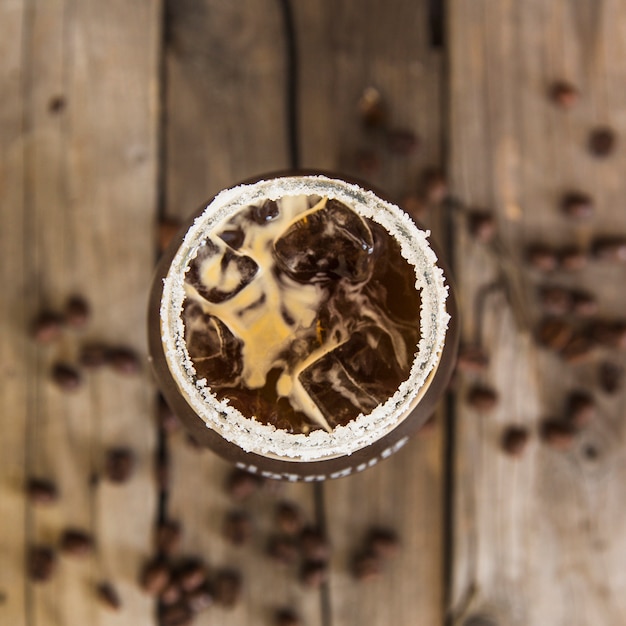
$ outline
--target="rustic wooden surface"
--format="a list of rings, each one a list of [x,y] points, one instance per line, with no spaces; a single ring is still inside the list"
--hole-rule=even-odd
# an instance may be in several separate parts
[[[153,528],[159,516],[180,521],[183,531],[181,554],[199,555],[214,568],[236,567],[244,577],[242,600],[234,610],[213,607],[196,618],[196,624],[271,624],[274,609],[285,604],[298,610],[307,626],[363,624],[622,624],[626,619],[625,582],[620,566],[626,552],[624,525],[624,392],[613,396],[595,392],[600,414],[565,453],[540,442],[539,421],[560,411],[567,389],[594,387],[599,358],[624,364],[624,356],[607,350],[573,366],[533,345],[531,327],[537,313],[534,289],[542,277],[521,268],[524,242],[585,245],[597,234],[626,233],[623,202],[626,54],[622,0],[448,1],[446,49],[434,46],[429,2],[396,0],[392,11],[376,2],[293,2],[299,51],[301,164],[362,176],[400,202],[416,190],[422,169],[447,163],[456,214],[455,262],[465,342],[481,341],[492,358],[485,374],[459,377],[455,429],[447,434],[445,415],[390,459],[363,473],[319,486],[270,483],[244,503],[234,502],[223,487],[231,468],[211,453],[195,449],[180,429],[164,437],[171,468],[165,498],[161,498],[152,465],[157,446],[153,389],[148,372],[126,379],[107,369],[87,374],[80,390],[65,395],[49,383],[49,368],[56,359],[74,360],[87,339],[129,345],[145,356],[145,302],[155,256],[155,223],[162,218],[185,218],[220,189],[249,176],[289,166],[285,91],[286,49],[279,1],[247,0],[234,7],[218,0],[183,0],[98,3],[54,0],[43,3],[15,0],[0,5],[0,233],[2,296],[0,300],[0,473],[0,623],[31,626],[156,623],[154,601],[137,588],[140,567],[153,552]],[[309,522],[323,524],[334,547],[329,583],[319,591],[302,589],[295,570],[268,561],[265,552],[277,501],[296,502]],[[46,583],[31,583],[25,575],[25,557],[31,545],[55,546],[66,527],[78,527],[95,535],[96,553],[82,559],[59,554],[56,574]],[[377,582],[356,583],[349,564],[369,526],[391,525],[402,537],[402,549]],[[74,292],[86,295],[94,311],[85,331],[67,331],[54,346],[38,346],[29,337],[30,321],[43,308],[59,309]],[[367,87],[377,87],[386,103],[391,127],[414,130],[421,143],[408,157],[390,153],[382,135],[362,131],[356,105]],[[594,263],[577,275],[553,277],[555,282],[595,290],[603,315],[623,316],[625,268]],[[464,206],[494,210],[506,257],[468,236]],[[98,481],[107,447],[126,444],[137,453],[137,471],[126,485]],[[559,196],[570,188],[586,191],[596,199],[596,217],[582,224],[569,223],[558,210]],[[255,526],[252,544],[235,548],[222,537],[223,517],[236,508],[250,512]],[[23,485],[29,476],[51,477],[62,492],[58,503],[44,508],[24,500]],[[614,156],[594,160],[585,149],[589,129],[600,124],[615,127],[619,140]],[[522,458],[512,460],[499,449],[500,434],[509,423],[528,426],[532,438]],[[498,389],[501,403],[491,414],[481,414],[464,404],[465,392],[476,381]],[[546,96],[549,84],[559,78],[579,86],[581,99],[571,111],[558,110]],[[116,614],[96,603],[94,586],[107,578],[122,595],[124,609]],[[515,285],[532,320],[525,323],[501,284]],[[439,207],[424,219],[442,242],[445,210]],[[475,303],[484,296],[480,317]]]
[[[503,259],[469,238],[460,217],[457,255],[466,342],[477,341],[482,330],[484,348],[491,354],[491,365],[480,379],[500,391],[501,404],[488,416],[459,404],[455,462],[454,569],[450,618],[462,625],[481,615],[501,624],[621,624],[626,617],[625,582],[621,561],[625,550],[623,486],[626,456],[624,445],[624,392],[611,397],[597,390],[598,360],[609,358],[624,365],[623,355],[613,351],[596,351],[588,361],[573,365],[532,344],[530,328],[520,325],[501,289],[485,297],[484,316],[478,320],[473,303],[483,287],[502,276]],[[626,233],[626,220],[622,205],[626,159],[624,147],[626,93],[620,86],[625,80],[624,3],[617,1],[505,2],[482,0],[470,3],[453,1],[449,7],[450,101],[450,174],[454,191],[464,204],[494,210],[505,247],[514,264],[506,283],[520,283],[531,319],[537,319],[536,287],[541,281],[587,289],[598,295],[601,316],[623,317],[625,268],[592,261],[586,269],[567,275],[559,271],[546,280],[525,268],[521,259],[524,243],[588,245],[595,235]],[[579,433],[568,452],[552,450],[537,436],[540,419],[561,413],[567,391],[580,388],[593,392],[600,413],[595,421]],[[568,221],[559,210],[559,197],[571,189],[587,192],[596,200],[596,216],[583,222]],[[526,425],[532,435],[526,452],[519,460],[505,456],[498,448],[502,430],[508,424]],[[613,126],[620,140],[614,154],[604,159],[593,158],[586,149],[588,133],[597,125]],[[560,110],[546,96],[554,80],[565,80],[579,87],[580,99],[571,110]],[[476,379],[467,377],[459,394]]]

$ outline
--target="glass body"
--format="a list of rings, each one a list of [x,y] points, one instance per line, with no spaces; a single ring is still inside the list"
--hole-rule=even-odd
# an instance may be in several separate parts
[[[431,415],[449,380],[455,362],[458,339],[456,305],[448,274],[426,233],[397,207],[364,185],[317,172],[269,174],[243,183],[219,194],[197,213],[174,239],[157,266],[149,303],[149,344],[151,360],[158,384],[168,403],[197,441],[244,469],[274,479],[315,481],[346,476],[370,467],[399,450]],[[185,278],[206,237],[239,211],[264,201],[303,196],[332,199],[351,207],[360,217],[396,239],[414,274],[421,304],[419,340],[409,376],[390,397],[373,410],[337,428],[292,433],[263,424],[216,397],[207,383],[196,375],[185,341],[186,333],[182,318],[186,291]],[[318,250],[328,244],[317,242],[311,247]],[[309,288],[304,280],[302,289]]]

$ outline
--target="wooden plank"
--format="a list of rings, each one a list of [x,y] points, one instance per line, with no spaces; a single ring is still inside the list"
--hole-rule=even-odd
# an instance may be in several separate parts
[[[23,491],[25,464],[25,449],[27,406],[27,372],[23,355],[27,347],[22,325],[28,311],[26,280],[22,242],[24,226],[24,169],[22,131],[23,115],[22,82],[23,78],[22,55],[25,13],[23,3],[4,4],[0,8],[0,85],[5,101],[0,113],[0,248],[3,252],[3,259],[0,265],[0,279],[4,287],[4,295],[0,300],[0,419],[3,436],[0,440],[0,517],[5,538],[0,543],[0,560],[4,565],[0,570],[0,623],[25,624],[25,594],[23,572],[25,536],[26,529]]]
[[[524,267],[523,250],[528,243],[538,242],[554,247],[575,244],[586,248],[598,234],[626,234],[626,218],[620,208],[626,155],[621,144],[614,154],[602,160],[589,154],[586,146],[591,129],[601,124],[613,127],[621,141],[626,131],[623,112],[626,93],[617,86],[624,83],[624,4],[611,0],[600,2],[502,2],[484,0],[449,3],[452,186],[464,204],[489,208],[496,212],[499,233],[512,264],[467,236],[465,219],[459,221],[458,253],[461,299],[466,315],[463,329],[465,342],[482,340],[492,359],[486,374],[465,378],[460,394],[477,381],[494,386],[500,393],[500,404],[491,414],[481,414],[461,403],[456,431],[454,569],[450,616],[454,623],[465,624],[478,615],[491,616],[495,623],[525,624],[622,623],[626,614],[621,566],[626,547],[623,530],[624,506],[621,494],[624,477],[624,391],[610,396],[597,388],[599,362],[606,359],[624,365],[624,356],[612,350],[596,349],[589,359],[573,365],[534,345],[530,327],[519,324],[520,303],[513,307],[500,290],[487,296],[481,320],[473,307],[483,288],[508,269],[505,283],[519,284],[532,321],[540,315],[535,290],[545,282],[592,291],[598,298],[600,316],[623,316],[624,298],[617,285],[624,285],[624,268],[594,261],[576,273],[555,272],[549,279]],[[565,396],[571,389],[590,390],[598,406],[598,417],[579,433],[569,451],[554,450],[539,439],[539,424],[545,416],[562,414]],[[585,191],[595,199],[597,213],[587,221],[567,220],[559,208],[560,197],[569,190]],[[504,427],[514,422],[530,429],[530,444],[521,459],[506,458],[498,444]],[[564,111],[548,99],[548,90],[555,80],[569,81],[581,91],[578,103]]]
[[[285,58],[280,4],[272,0],[248,0],[235,6],[215,0],[197,2],[172,0],[168,5],[166,164],[166,218],[186,218],[218,191],[251,176],[288,167],[285,110]],[[232,467],[211,452],[200,452],[187,445],[183,432],[170,436],[168,444],[171,460],[171,481],[166,516],[180,521],[184,529],[181,550],[205,559],[212,568],[235,567],[243,577],[242,599],[233,610],[215,606],[196,617],[195,624],[250,624],[265,620],[270,624],[273,611],[282,606],[292,606],[310,626],[321,623],[319,593],[306,591],[298,584],[295,568],[280,566],[268,560],[264,549],[271,533],[275,503],[284,498],[299,506],[308,520],[315,520],[312,485],[284,485],[279,494],[264,489],[246,503],[236,503],[225,493],[224,485]],[[223,537],[222,527],[226,515],[233,510],[245,510],[252,518],[255,529],[250,545],[235,547]]]
[[[158,4],[145,2],[128,7],[120,3],[71,3],[60,0],[42,4],[24,3],[22,53],[18,69],[24,79],[18,101],[24,110],[22,132],[10,147],[24,158],[23,209],[9,222],[8,212],[17,209],[3,204],[3,220],[14,227],[8,232],[20,253],[23,270],[8,278],[10,319],[21,311],[21,327],[13,341],[15,372],[22,371],[28,383],[24,420],[16,420],[3,444],[14,440],[17,447],[4,458],[24,454],[26,475],[53,479],[61,492],[59,503],[46,507],[12,501],[13,517],[27,510],[23,529],[5,537],[15,558],[30,546],[44,544],[56,550],[57,566],[53,578],[45,583],[24,582],[23,556],[6,567],[25,590],[25,598],[11,623],[134,623],[150,621],[154,604],[139,591],[136,581],[140,565],[150,549],[156,494],[151,465],[154,445],[151,384],[146,373],[124,380],[110,371],[83,373],[84,384],[73,393],[63,392],[51,382],[50,371],[57,360],[76,364],[82,344],[95,339],[111,345],[128,345],[145,355],[145,304],[153,260],[152,227],[156,184],[156,149]],[[64,329],[61,339],[50,346],[23,345],[29,321],[43,308],[61,311],[72,294],[83,294],[91,304],[92,315],[85,330]],[[95,487],[89,478],[102,470],[105,450],[112,445],[128,445],[136,451],[138,468],[129,485]],[[82,559],[58,553],[61,536],[70,527],[94,535],[96,552]],[[125,606],[119,617],[96,601],[95,585],[107,578],[118,588]],[[21,446],[11,431],[17,427],[28,434]],[[10,3],[16,15],[21,2]]]
[[[416,190],[423,168],[441,165],[442,104],[440,94],[442,61],[441,50],[429,48],[428,3],[396,1],[389,4],[370,2],[299,3],[296,10],[301,54],[301,117],[303,165],[328,169],[364,178],[398,201]],[[329,587],[330,621],[334,626],[344,624],[441,623],[443,600],[443,433],[440,425],[424,437],[418,437],[394,456],[361,474],[324,484],[327,528],[334,548]],[[379,525],[394,528],[403,543],[397,559],[389,563],[380,579],[368,583],[354,581],[350,562],[360,548],[370,527]],[[417,135],[421,145],[407,156],[389,151],[385,131],[364,132],[358,111],[360,98],[369,86],[379,90],[388,112],[388,128],[409,130]],[[380,161],[379,168],[358,167],[358,153],[366,150]]]

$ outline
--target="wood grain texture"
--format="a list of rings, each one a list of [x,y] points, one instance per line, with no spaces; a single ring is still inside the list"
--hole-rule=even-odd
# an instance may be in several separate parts
[[[166,62],[167,106],[165,171],[166,189],[165,217],[186,219],[217,192],[252,176],[288,167],[285,110],[286,61],[280,4],[274,0],[248,1],[234,5],[213,0],[168,2]],[[195,624],[232,624],[271,623],[274,611],[281,606],[293,607],[309,626],[321,624],[319,592],[303,590],[298,581],[297,568],[276,565],[264,554],[272,529],[275,504],[283,498],[296,503],[311,523],[315,517],[312,485],[283,485],[279,493],[273,492],[280,486],[272,482],[248,501],[238,504],[227,495],[224,485],[233,467],[209,451],[200,452],[186,443],[184,434],[177,433],[169,438],[172,473],[167,515],[180,521],[184,528],[182,551],[204,557],[212,568],[235,567],[243,576],[243,594],[237,606],[230,610],[215,606],[197,617]],[[223,520],[232,510],[243,510],[250,514],[255,528],[250,545],[234,547],[223,537]]]
[[[301,125],[304,166],[324,168],[366,179],[397,201],[417,189],[423,168],[441,165],[442,104],[440,95],[442,63],[441,51],[429,48],[428,3],[395,1],[388,5],[372,2],[298,3],[296,13],[301,50]],[[330,621],[333,625],[376,624],[441,623],[443,600],[443,442],[442,421],[427,435],[419,436],[394,456],[361,474],[324,484],[326,520],[329,536],[334,547],[329,587]],[[357,582],[351,573],[352,559],[362,548],[367,533],[372,526],[392,527],[402,539],[399,557],[386,564],[380,580]],[[379,90],[388,112],[388,129],[408,129],[420,139],[416,151],[404,156],[390,151],[385,130],[364,132],[359,115],[359,100],[368,86]],[[378,169],[370,172],[358,166],[358,152],[370,152],[381,162]],[[436,223],[436,215],[428,220]]]
[[[545,282],[590,290],[597,295],[600,316],[623,317],[624,267],[593,261],[583,270],[569,274],[559,271],[547,278],[523,267],[523,250],[526,243],[537,242],[556,247],[574,244],[587,248],[596,235],[626,233],[626,220],[621,208],[624,186],[625,91],[616,86],[624,82],[624,4],[618,1],[590,2],[452,2],[449,6],[451,123],[451,175],[454,190],[466,205],[493,209],[508,261],[467,237],[465,218],[459,218],[458,271],[466,342],[477,342],[482,327],[483,343],[492,359],[485,375],[464,379],[460,395],[477,380],[494,386],[502,395],[499,407],[485,415],[460,404],[457,431],[453,601],[449,612],[455,623],[469,623],[475,614],[492,615],[498,624],[554,624],[623,623],[625,615],[623,571],[618,564],[626,548],[624,529],[624,391],[612,396],[597,390],[598,362],[606,359],[624,365],[624,356],[614,350],[596,349],[586,361],[571,364],[533,344],[532,325],[539,315],[537,287]],[[538,426],[543,417],[562,414],[565,395],[574,388],[592,391],[598,407],[598,418],[578,434],[570,451],[556,451],[540,441]],[[570,189],[588,192],[596,202],[596,215],[585,221],[566,220],[559,208],[560,197]],[[531,443],[521,459],[506,457],[498,447],[503,427],[514,422],[530,428]],[[586,149],[590,130],[599,125],[613,126],[619,138],[616,153],[605,159],[594,158]],[[580,100],[567,112],[555,106],[546,95],[554,80],[570,81],[580,89]],[[515,309],[500,289],[485,297],[483,315],[478,319],[474,304],[486,286],[504,275],[505,283],[521,285],[522,300]],[[519,325],[520,304],[529,311],[529,324]]]
[[[0,204],[4,283],[8,297],[2,299],[2,403],[2,456],[3,558],[0,621],[13,624],[148,623],[153,613],[152,601],[143,596],[136,584],[140,563],[148,552],[155,507],[155,492],[151,463],[154,441],[150,383],[147,373],[124,380],[110,371],[83,373],[84,383],[75,393],[62,393],[50,380],[51,365],[59,360],[76,365],[81,345],[92,339],[132,347],[145,356],[145,304],[153,257],[152,234],[156,175],[157,53],[159,15],[157,3],[83,3],[55,0],[46,3],[8,2],[2,6],[2,87],[9,105],[2,112],[2,200]],[[83,332],[65,329],[59,342],[39,347],[28,336],[32,319],[43,309],[62,311],[69,296],[82,293],[91,303],[92,318]],[[113,445],[129,445],[137,454],[138,470],[127,486],[91,485],[90,476],[101,471],[106,448]],[[32,545],[52,546],[58,556],[55,575],[46,583],[30,583],[25,576],[25,556]],[[24,502],[24,482],[30,476],[55,480],[61,495],[58,503],[46,507]],[[96,553],[82,558],[58,554],[59,538],[68,527],[94,534]],[[95,601],[94,585],[106,577],[120,590],[125,612],[115,616]]]

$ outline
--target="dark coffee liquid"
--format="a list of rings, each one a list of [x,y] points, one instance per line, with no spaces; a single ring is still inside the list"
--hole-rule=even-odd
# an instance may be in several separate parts
[[[277,201],[267,200],[241,210],[206,237],[186,272],[183,317],[186,344],[199,380],[203,379],[219,400],[226,399],[245,416],[295,434],[322,428],[329,431],[369,412],[389,398],[408,377],[420,336],[420,297],[415,287],[415,269],[402,255],[398,244],[380,224],[362,217],[340,201],[314,196],[288,196]]]

